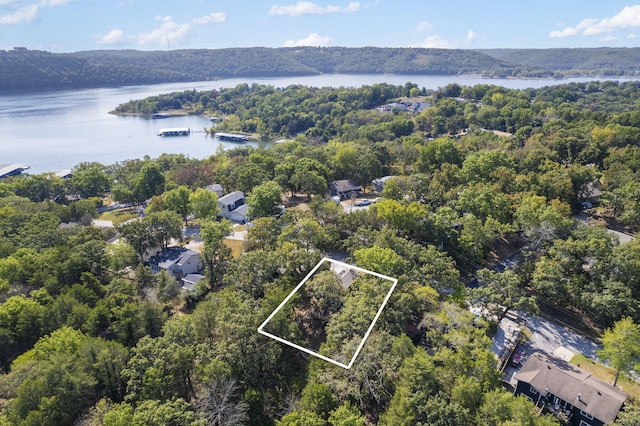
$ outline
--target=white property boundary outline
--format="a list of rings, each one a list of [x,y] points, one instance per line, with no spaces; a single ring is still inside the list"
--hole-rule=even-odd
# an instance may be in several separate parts
[[[291,292],[258,328],[258,332],[263,335],[268,337],[306,353],[346,369],[350,369],[373,329],[378,319],[397,285],[398,280],[394,278],[371,271],[348,264],[324,257],[320,261]],[[307,281],[325,261],[346,267],[390,281],[393,283],[390,289],[387,293],[372,322],[366,332],[355,353],[348,364],[345,364],[327,357],[307,348],[301,346],[265,331],[264,328],[269,321],[276,315]]]

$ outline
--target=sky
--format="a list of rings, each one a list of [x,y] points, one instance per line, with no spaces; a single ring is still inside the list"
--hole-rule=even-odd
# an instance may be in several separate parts
[[[55,52],[69,52],[104,49],[166,50],[200,48],[322,46],[363,47],[411,47],[469,49],[502,48],[615,47],[637,47],[640,39],[640,3],[616,0],[541,0],[533,1],[505,0],[319,0],[304,1],[287,0],[0,0],[0,49],[7,50],[17,47]]]

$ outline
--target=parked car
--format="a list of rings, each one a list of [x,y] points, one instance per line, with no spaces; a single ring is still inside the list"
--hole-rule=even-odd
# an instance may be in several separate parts
[[[520,351],[520,352],[515,353],[512,358],[511,365],[514,367],[518,367],[524,362],[526,357],[526,353],[524,351]]]
[[[362,207],[364,206],[368,206],[372,204],[372,201],[368,199],[362,199],[364,200],[360,200],[355,203],[355,206]]]

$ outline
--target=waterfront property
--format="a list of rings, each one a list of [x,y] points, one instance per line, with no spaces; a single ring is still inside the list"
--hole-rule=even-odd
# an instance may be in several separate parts
[[[561,359],[546,355],[540,352],[536,352],[529,356],[521,369],[514,377],[517,382],[515,394],[524,396],[534,402],[539,409],[554,414],[565,424],[576,426],[601,426],[615,420],[627,398],[627,394],[621,390],[594,377],[588,372]]]
[[[239,134],[225,133],[221,132],[217,132],[214,136],[220,140],[234,142],[244,143],[249,141],[249,137],[245,135]]]
[[[28,170],[31,166],[24,164],[19,164],[16,163],[12,164],[8,164],[0,165],[0,179],[21,174],[24,171]]]
[[[191,133],[190,128],[164,128],[159,130],[158,135],[159,136],[187,136]]]

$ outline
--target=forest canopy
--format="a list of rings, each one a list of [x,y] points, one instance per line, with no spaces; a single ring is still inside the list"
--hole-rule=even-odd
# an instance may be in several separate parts
[[[187,106],[223,118],[219,126],[226,131],[251,133],[279,143],[258,147],[246,144],[199,160],[176,153],[106,165],[94,162],[77,164],[68,180],[50,174],[13,176],[0,183],[0,425],[193,425],[216,424],[287,425],[305,424],[464,425],[557,424],[555,418],[539,414],[533,403],[504,389],[491,346],[498,320],[514,310],[535,314],[550,306],[560,309],[583,331],[604,338],[603,359],[609,359],[621,379],[636,367],[640,316],[640,240],[619,241],[613,229],[632,235],[640,229],[640,82],[594,81],[517,91],[487,84],[470,87],[452,84],[431,92],[414,85],[377,85],[354,88],[275,87],[244,84],[218,91],[172,93],[126,103],[119,110],[135,113]],[[351,370],[342,369],[261,336],[256,329],[314,266],[326,255],[397,278],[399,282]],[[278,335],[318,343],[320,352],[341,351],[340,342],[356,340],[348,326],[371,313],[375,282],[356,277],[354,293],[342,296],[331,276],[318,275],[305,290],[306,303],[285,311],[269,327]],[[172,274],[152,269],[146,253],[151,248],[184,247],[193,242],[200,244],[203,279],[188,290]],[[246,194],[252,224],[248,227],[218,218],[217,195],[205,188],[213,184]],[[351,179],[369,205],[357,206],[350,199],[337,203],[328,197],[330,181]],[[393,102],[422,103],[422,109],[377,108]],[[113,221],[113,229],[90,226],[96,217]],[[372,179],[390,175],[384,188],[373,189]],[[639,409],[631,401],[621,419],[632,418]],[[244,243],[227,238],[234,231],[247,233]],[[515,254],[512,266],[501,268],[500,260]],[[273,214],[276,203],[286,204],[285,214]],[[481,307],[487,316],[476,316],[469,306]],[[632,337],[616,347],[626,329]]]

